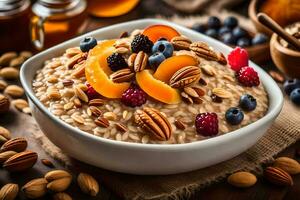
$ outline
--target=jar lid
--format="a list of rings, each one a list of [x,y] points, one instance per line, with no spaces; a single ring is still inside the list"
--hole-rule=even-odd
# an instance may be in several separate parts
[[[87,4],[85,0],[38,0],[32,7],[32,11],[39,17],[55,19],[60,19],[68,17],[72,17],[77,15],[83,12],[86,8]]]
[[[0,0],[0,17],[7,17],[20,13],[25,10],[30,6],[30,0]]]

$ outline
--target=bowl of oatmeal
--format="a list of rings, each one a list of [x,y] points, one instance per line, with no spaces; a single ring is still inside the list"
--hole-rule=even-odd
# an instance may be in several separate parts
[[[21,68],[21,81],[29,99],[33,115],[41,129],[50,140],[70,156],[87,163],[103,168],[119,172],[135,174],[171,174],[185,172],[209,166],[229,159],[243,152],[256,143],[273,122],[280,112],[283,101],[282,93],[274,81],[260,68],[248,60],[247,52],[239,48],[233,49],[215,40],[178,25],[166,21],[153,19],[144,19],[115,25],[94,31],[56,46],[38,54],[26,62]]]

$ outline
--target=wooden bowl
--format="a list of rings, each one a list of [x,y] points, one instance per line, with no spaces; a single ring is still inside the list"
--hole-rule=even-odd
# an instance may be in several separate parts
[[[258,21],[257,16],[259,10],[260,4],[261,6],[262,1],[258,0],[252,0],[249,5],[248,10],[248,14],[257,31],[265,34],[271,37],[272,33],[268,28],[263,25]]]
[[[277,34],[273,34],[270,43],[270,50],[272,59],[275,64],[280,71],[292,78],[299,78],[300,80],[300,51],[296,51],[285,47],[280,44],[279,42],[279,38]]]
[[[283,27],[284,27],[296,21],[300,21],[300,14],[299,10],[300,2],[299,0],[286,0],[282,1],[274,0],[252,0],[248,8],[248,12],[249,16],[255,27],[259,32],[264,33],[269,36],[271,36],[272,32],[258,21],[257,17],[257,13],[259,12],[263,12],[261,8],[263,5],[263,3],[268,3],[264,10],[271,18]]]

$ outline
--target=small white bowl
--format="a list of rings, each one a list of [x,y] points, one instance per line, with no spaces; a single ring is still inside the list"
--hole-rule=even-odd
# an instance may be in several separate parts
[[[119,33],[126,31],[130,32],[136,29],[141,29],[153,24],[165,24],[173,27],[182,34],[187,36],[194,41],[203,41],[208,43],[215,49],[222,52],[226,55],[231,51],[231,48],[214,39],[208,37],[176,24],[161,20],[153,19],[144,19],[142,20],[132,21],[103,28],[86,34],[46,50],[36,55],[25,62],[21,69],[21,82],[29,99],[30,105],[34,117],[41,129],[50,140],[70,156],[87,163],[103,168],[119,172],[134,174],[144,174],[151,175],[180,173],[207,167],[234,157],[248,149],[260,139],[274,121],[282,109],[283,101],[282,93],[272,78],[259,67],[250,61],[250,64],[259,74],[261,81],[265,88],[269,96],[269,106],[267,114],[262,118],[255,122],[238,130],[216,137],[201,141],[184,144],[171,144],[167,145],[153,144],[142,144],[116,141],[103,138],[84,132],[67,124],[50,113],[47,109],[37,98],[32,90],[32,82],[38,69],[42,68],[44,61],[60,55],[69,47],[77,46],[82,38],[86,36],[92,36],[100,40],[114,38],[118,37]]]

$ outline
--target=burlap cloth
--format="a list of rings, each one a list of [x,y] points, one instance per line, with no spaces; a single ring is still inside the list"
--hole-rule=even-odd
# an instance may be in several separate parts
[[[272,161],[274,156],[287,147],[298,140],[300,136],[300,109],[291,104],[289,100],[285,100],[284,106],[281,113],[267,133],[261,138],[257,144],[245,152],[234,158],[225,162],[203,169],[183,174],[163,176],[137,176],[118,173],[113,172],[97,168],[72,160],[46,138],[41,131],[32,131],[34,137],[39,141],[46,152],[56,159],[63,163],[72,170],[82,169],[83,168],[90,172],[114,192],[126,199],[186,199],[198,190],[213,183],[221,180],[234,171],[245,170],[252,171],[257,174],[260,174],[262,164]],[[191,25],[195,22],[200,22],[205,21],[207,17],[200,16],[183,18],[175,16],[168,19],[180,24]],[[212,10],[208,13],[214,14],[222,18],[229,15],[236,15],[241,23],[249,28],[253,27],[248,20],[233,13],[229,13],[225,10],[221,11]],[[175,0],[165,0],[170,2]]]

